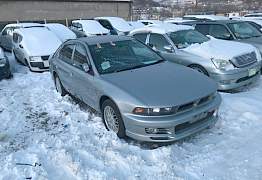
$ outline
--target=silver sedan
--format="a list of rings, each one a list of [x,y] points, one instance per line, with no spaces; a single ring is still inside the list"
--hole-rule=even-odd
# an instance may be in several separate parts
[[[146,46],[130,37],[120,36],[102,36],[96,37],[82,38],[65,42],[50,59],[50,71],[54,80],[57,91],[63,95],[69,93],[78,98],[102,114],[106,129],[114,131],[121,138],[128,136],[135,139],[143,141],[160,142],[169,142],[183,138],[200,131],[215,124],[218,118],[218,109],[221,102],[221,98],[217,91],[217,84],[207,77],[188,68],[172,63],[166,61],[156,53]]]

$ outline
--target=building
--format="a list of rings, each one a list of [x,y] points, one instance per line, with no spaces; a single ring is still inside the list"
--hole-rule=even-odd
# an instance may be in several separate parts
[[[61,21],[66,23],[68,20],[75,19],[83,18],[83,19],[96,17],[99,16],[117,16],[122,17],[126,19],[130,19],[132,11],[132,0],[0,0],[0,22],[29,21],[46,21],[48,22]]]

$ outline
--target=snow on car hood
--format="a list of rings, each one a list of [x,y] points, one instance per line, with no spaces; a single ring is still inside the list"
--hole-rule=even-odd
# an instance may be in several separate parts
[[[229,60],[233,58],[234,57],[256,51],[255,47],[251,45],[246,44],[237,42],[234,42],[216,39],[215,38],[211,38],[210,40],[204,43],[200,44],[194,44],[188,47],[183,49],[184,51],[203,57],[209,59],[215,58],[216,59],[220,59]]]
[[[25,50],[28,54],[30,56],[43,56],[53,54],[58,48],[62,43],[62,42],[56,35],[46,28],[40,27],[42,28],[28,28],[16,30],[20,33],[18,34],[22,34],[23,38],[22,42],[19,44],[23,45],[23,46]]]

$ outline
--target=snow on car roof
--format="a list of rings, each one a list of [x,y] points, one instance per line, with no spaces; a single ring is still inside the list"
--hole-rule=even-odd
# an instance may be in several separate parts
[[[105,43],[114,42],[119,41],[130,40],[134,39],[132,37],[124,36],[111,35],[107,35],[105,36],[101,36],[85,37],[79,38],[79,40],[81,40],[89,45],[93,45]]]
[[[162,24],[163,22],[164,21],[156,20],[145,19],[143,20],[138,20],[138,22],[145,22],[153,24]]]
[[[168,23],[163,23],[160,25],[155,24],[146,26],[142,28],[136,29],[130,32],[130,35],[137,34],[135,33],[148,32],[162,34],[184,30],[194,29],[194,27],[185,25],[176,25]]]
[[[108,34],[110,31],[102,26],[100,23],[94,20],[75,20],[71,22],[76,23],[80,23],[82,25],[83,31],[89,34],[95,35],[98,34]]]
[[[191,18],[202,19],[217,20],[228,20],[229,18],[224,16],[212,15],[186,15],[182,18]]]
[[[176,18],[174,18],[165,20],[164,22],[167,23],[179,23],[188,22],[192,22],[196,20],[186,20],[180,17]]]
[[[128,23],[135,28],[141,28],[145,26],[142,22],[134,21],[129,21]]]
[[[12,23],[14,24],[9,24],[5,26],[8,27],[20,27],[24,28],[29,27],[34,27],[43,26],[44,28],[44,25],[39,23]]]
[[[97,20],[102,19],[108,20],[114,28],[118,30],[119,31],[124,32],[128,32],[134,29],[131,25],[129,25],[127,21],[126,22],[123,18],[117,17],[98,17],[94,18]]]
[[[57,23],[49,23],[44,25],[46,26],[46,27],[55,34],[56,34],[59,39],[63,42],[64,42],[69,39],[76,39],[76,36],[74,32],[73,32],[67,27],[61,24]]]

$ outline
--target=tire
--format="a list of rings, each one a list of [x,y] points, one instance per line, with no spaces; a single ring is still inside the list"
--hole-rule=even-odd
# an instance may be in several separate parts
[[[195,70],[200,73],[205,74],[203,75],[209,76],[209,75],[205,68],[199,65],[190,65],[189,67]]]
[[[104,101],[102,105],[102,115],[103,121],[107,130],[115,132],[119,138],[124,138],[126,137],[125,128],[121,115],[121,114],[117,106],[112,100],[108,99]],[[112,119],[113,118],[114,118],[114,122],[110,121],[110,114]],[[111,114],[109,113],[110,111],[111,113]],[[111,125],[113,124],[114,126]]]
[[[67,92],[63,86],[58,76],[56,74],[55,76],[55,86],[57,91],[61,96],[65,96],[67,93]]]

